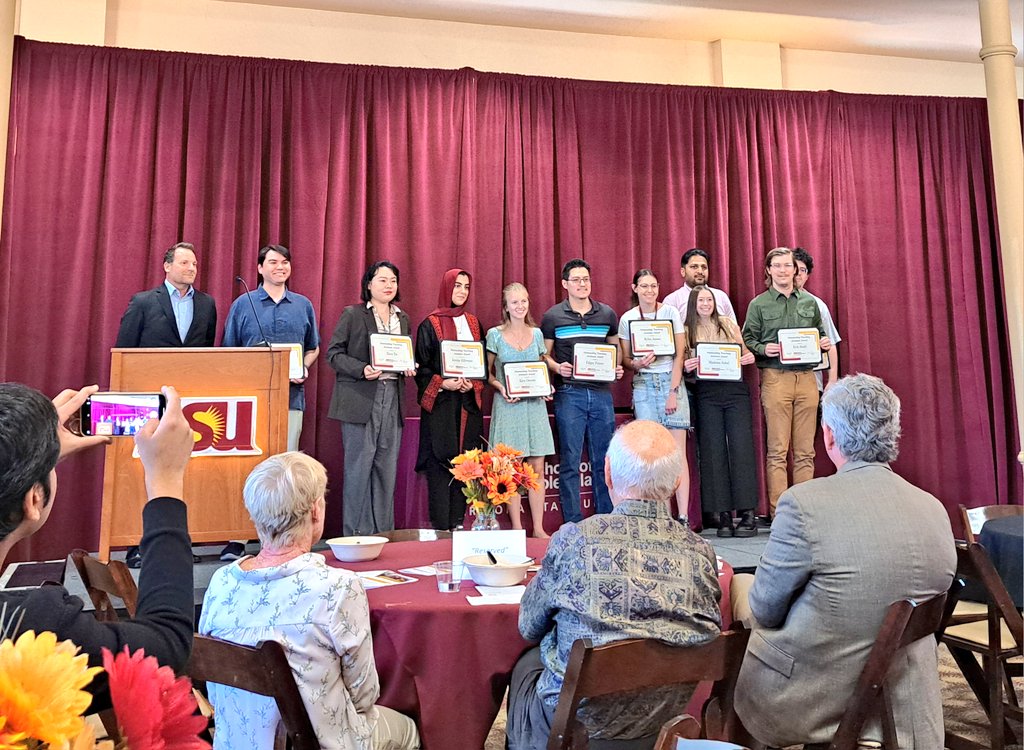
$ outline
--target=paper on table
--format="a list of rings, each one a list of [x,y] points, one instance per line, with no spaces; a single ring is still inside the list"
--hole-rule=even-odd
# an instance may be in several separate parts
[[[425,576],[436,576],[436,571],[433,566],[425,565],[426,566],[409,567],[411,568],[400,569],[398,572],[412,575]]]
[[[480,606],[504,604],[519,604],[525,591],[526,586],[496,587],[478,586],[477,589],[481,594],[481,596],[467,596],[467,601],[474,606]]]
[[[417,579],[388,570],[359,571],[355,574],[362,580],[365,589],[370,589],[407,583],[415,582]]]

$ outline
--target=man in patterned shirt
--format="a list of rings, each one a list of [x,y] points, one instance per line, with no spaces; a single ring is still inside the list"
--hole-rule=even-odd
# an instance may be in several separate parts
[[[637,420],[617,430],[606,454],[604,473],[613,503],[613,512],[564,525],[552,536],[540,573],[529,583],[521,603],[519,627],[523,637],[541,644],[522,655],[513,672],[509,691],[507,733],[510,750],[545,748],[572,644],[579,638],[589,638],[597,645],[633,638],[650,638],[681,646],[701,645],[720,633],[719,588],[715,555],[709,544],[670,516],[669,503],[679,481],[682,460],[670,432],[654,422]],[[692,690],[673,686],[626,699],[591,703],[579,713],[592,739],[637,739],[636,747],[650,747],[665,720],[683,711]]]

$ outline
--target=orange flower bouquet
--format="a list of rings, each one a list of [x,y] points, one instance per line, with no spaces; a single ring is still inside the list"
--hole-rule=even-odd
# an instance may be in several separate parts
[[[453,459],[451,472],[455,479],[464,483],[463,491],[467,504],[471,506],[477,519],[473,526],[474,530],[497,529],[496,506],[506,504],[523,490],[539,488],[539,477],[530,465],[521,460],[521,452],[503,444],[499,444],[491,450],[474,449],[465,451]]]

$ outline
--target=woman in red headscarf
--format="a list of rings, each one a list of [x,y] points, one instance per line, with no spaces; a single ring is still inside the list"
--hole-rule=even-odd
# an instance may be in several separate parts
[[[456,268],[448,270],[443,276],[436,309],[418,327],[416,345],[418,399],[421,406],[420,440],[416,471],[427,474],[430,521],[435,529],[450,530],[462,524],[466,508],[461,483],[452,481],[450,460],[463,451],[482,446],[483,417],[481,409],[483,381],[463,378],[446,378],[442,377],[441,340],[482,341],[479,319],[464,309],[470,292],[471,276],[465,270]]]

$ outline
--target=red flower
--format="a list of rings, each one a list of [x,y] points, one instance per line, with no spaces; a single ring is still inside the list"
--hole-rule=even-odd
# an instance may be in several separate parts
[[[187,677],[177,678],[169,667],[159,666],[154,657],[146,657],[142,649],[130,655],[127,647],[115,657],[108,649],[103,649],[104,667],[109,677],[110,691],[115,713],[128,747],[134,750],[209,750],[211,745],[197,736],[207,725],[207,719],[196,713],[196,702],[191,692],[191,682]]]

